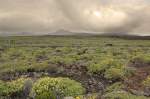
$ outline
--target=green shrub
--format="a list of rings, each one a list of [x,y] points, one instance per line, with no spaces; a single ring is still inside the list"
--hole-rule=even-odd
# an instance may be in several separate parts
[[[50,58],[50,62],[56,64],[61,64],[70,65],[76,62],[76,59],[72,57],[64,56],[55,56]]]
[[[89,72],[94,73],[100,73],[109,72],[107,73],[111,72],[115,72],[116,70],[117,73],[122,71],[118,71],[123,68],[123,64],[120,60],[109,58],[111,57],[106,57],[108,58],[104,58],[101,60],[98,61],[100,62],[95,62],[91,61],[91,62],[87,67],[89,71]],[[114,70],[111,70],[112,69]]]
[[[9,60],[20,59],[24,58],[24,54],[23,50],[19,49],[11,48],[9,50],[8,49],[6,53],[3,53],[3,57],[8,60],[9,58]]]
[[[146,87],[150,88],[150,76],[149,76],[143,81],[143,85]]]
[[[105,78],[113,80],[119,79],[123,79],[124,77],[124,73],[123,69],[114,68],[110,68],[105,72],[104,76]]]
[[[4,63],[0,65],[0,73],[10,73],[21,72],[36,71],[45,71],[49,69],[50,68],[51,70],[51,66],[49,65],[49,61],[38,62],[40,63],[33,61],[31,64],[29,61],[25,60],[21,60],[18,62],[19,61],[15,62],[10,62]]]
[[[139,96],[133,95],[130,93],[124,91],[125,86],[120,82],[116,82],[118,83],[115,83],[110,86],[106,88],[105,93],[103,96],[104,99],[150,99],[148,98],[143,96]]]
[[[94,57],[94,55],[92,54],[87,53],[85,54],[80,55],[80,59],[88,61],[91,61]]]
[[[12,89],[11,93],[19,93],[17,94],[22,93],[23,89],[24,86],[26,81],[31,79],[20,78],[19,79],[9,82],[8,81],[8,85],[12,86],[11,87],[11,91]]]
[[[125,66],[126,63],[124,59],[109,58],[111,57],[109,56],[110,57],[102,58],[104,59],[100,58],[98,59],[102,59],[98,61],[100,62],[96,62],[94,58],[94,61],[91,61],[87,67],[89,72],[92,73],[94,73],[103,74],[106,79],[115,80],[119,79],[123,79],[125,77],[129,76],[133,74],[133,69],[129,68]]]
[[[54,56],[50,58],[50,62],[55,64],[59,63],[63,63],[63,58],[60,56]]]
[[[29,66],[28,71],[33,72],[50,72],[48,73],[52,72],[56,72],[54,73],[58,72],[56,73],[61,72],[64,70],[63,67],[59,67],[55,64],[48,63],[51,61],[47,60],[49,61],[45,61],[38,63],[34,62]]]
[[[104,76],[106,79],[113,80],[120,80],[118,79],[123,80],[127,77],[131,77],[130,76],[134,75],[134,73],[135,69],[133,68],[128,67],[123,65],[121,67],[121,64],[119,68],[119,66],[117,67],[112,67],[106,70],[104,74]]]
[[[29,67],[28,69],[35,71],[40,71],[45,70],[45,71],[50,67],[48,61],[44,61],[39,63],[36,62],[32,62],[32,63]]]
[[[135,74],[136,68],[127,66],[125,66],[124,69],[124,76],[126,77],[130,77]]]
[[[0,95],[3,96],[9,96],[15,93],[16,94],[18,95],[22,93],[25,82],[26,81],[31,79],[20,78],[20,79],[15,80],[10,82],[6,82],[0,81]]]
[[[100,96],[101,98],[101,94],[99,93],[90,93],[92,94],[82,95],[78,96],[72,99],[101,99]]]
[[[62,61],[63,64],[68,65],[74,64],[76,61],[76,59],[71,57],[64,57]]]
[[[104,99],[150,99],[147,97],[143,96],[139,96],[133,95],[127,92],[123,91],[113,91],[115,92],[108,93],[103,96]]]
[[[47,60],[48,58],[46,51],[47,50],[42,49],[44,50],[40,49],[38,50],[36,50],[36,51],[32,53],[33,57],[33,59],[35,59],[37,61],[43,60]]]
[[[9,95],[10,92],[11,94],[11,90],[9,90],[9,88],[10,86],[5,83],[6,82],[0,81],[0,96],[5,96]]]
[[[114,65],[113,60],[114,59],[103,59],[105,60],[100,60],[100,62],[96,62],[98,63],[91,61],[91,62],[87,68],[88,68],[89,72],[94,73],[102,73],[107,69],[113,65]]]
[[[150,54],[139,54],[137,55],[131,59],[131,63],[133,61],[137,61],[146,63],[150,63]]]
[[[124,89],[126,87],[120,82],[116,82],[118,83],[115,83],[107,87],[105,91],[105,92],[109,93],[107,92],[111,93],[110,92],[120,91]]]
[[[35,98],[38,99],[55,99],[57,95],[58,96],[62,96],[60,97],[67,96],[74,96],[82,94],[86,91],[85,90],[80,83],[77,82],[73,80],[71,80],[68,78],[54,78],[44,77],[46,78],[42,78],[37,81],[33,86],[32,91],[30,95],[33,96],[35,95]]]
[[[0,65],[0,73],[9,73],[22,72],[26,72],[28,68],[30,68],[27,61],[23,60],[24,61],[21,60],[18,62],[19,61],[15,62],[7,62]]]
[[[56,48],[56,50],[55,51],[60,53],[63,54],[67,54],[72,52],[70,51],[74,50],[70,47],[62,47],[60,48]]]

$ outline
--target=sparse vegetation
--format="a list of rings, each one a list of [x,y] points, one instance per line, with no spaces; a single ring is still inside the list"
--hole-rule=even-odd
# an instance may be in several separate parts
[[[119,91],[115,92],[107,93],[108,94],[104,95],[104,99],[150,99],[147,97],[143,96],[139,96],[133,95],[127,92],[123,91]]]
[[[116,83],[115,83],[111,85],[106,88],[105,92],[109,93],[112,92],[120,91],[124,89],[125,88],[124,84],[121,83],[123,82],[118,82]]]
[[[150,55],[149,54],[145,54],[139,53],[139,54],[133,57],[132,61],[134,61],[146,63],[150,64]]]
[[[112,37],[98,37],[93,36],[89,38],[90,37],[67,36],[69,37],[61,36],[43,36],[41,37],[0,37],[1,42],[0,43],[0,97],[9,97],[13,96],[17,94],[18,96],[22,93],[25,79],[20,77],[25,77],[30,78],[31,81],[34,82],[33,86],[30,91],[30,96],[35,97],[38,99],[49,99],[49,97],[56,99],[57,94],[62,97],[65,96],[76,96],[82,99],[82,95],[89,94],[87,93],[94,94],[88,99],[96,99],[93,97],[97,97],[97,94],[92,93],[99,93],[107,99],[149,99],[143,96],[146,94],[139,96],[127,91],[128,90],[132,90],[144,91],[143,88],[149,88],[150,64],[150,44],[149,40],[130,40]],[[10,42],[13,41],[13,44]],[[133,82],[135,83],[133,86]]]

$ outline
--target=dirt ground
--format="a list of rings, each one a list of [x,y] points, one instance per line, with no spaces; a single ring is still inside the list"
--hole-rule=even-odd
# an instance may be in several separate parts
[[[53,71],[52,70],[44,71],[34,72],[36,71],[29,71],[25,73],[17,73],[11,74],[8,73],[0,76],[0,79],[8,81],[9,80],[17,79],[18,78],[23,76],[24,77],[30,77],[36,80],[37,79],[41,77],[47,76],[52,77],[68,77],[77,81],[81,83],[86,89],[86,93],[99,93],[103,94],[103,92],[108,85],[111,84],[111,83],[102,76],[99,74],[95,74],[93,75],[89,74],[87,69],[86,66],[83,66],[79,64],[67,66],[62,64],[59,64],[59,69],[63,68],[61,69],[63,70],[57,70],[58,68],[55,70],[55,67]],[[139,62],[134,62],[129,64],[129,66],[135,68],[135,70],[134,75],[128,78],[124,81],[125,87],[126,85],[126,90],[132,93],[137,95],[138,94],[142,94],[143,96],[143,93],[141,93],[145,91],[144,85],[143,87],[142,83],[144,79],[145,80],[150,74],[150,64],[146,64],[138,61]]]
[[[128,90],[132,92],[130,93],[137,94],[149,94],[150,96],[150,90],[149,92],[145,92],[146,89],[145,88],[142,83],[149,75],[150,77],[150,65],[148,62],[147,64],[139,61],[136,61],[132,63],[128,66],[135,68],[135,70],[134,75],[126,79],[125,82],[126,85]]]

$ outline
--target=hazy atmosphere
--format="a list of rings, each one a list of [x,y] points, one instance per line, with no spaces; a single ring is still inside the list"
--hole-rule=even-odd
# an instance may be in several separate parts
[[[144,35],[150,35],[150,12],[149,14],[150,8],[150,4],[149,0],[0,0],[0,34],[20,34],[24,33],[33,34],[45,34],[54,32],[60,30],[64,30],[73,32],[78,33],[118,33],[116,34],[121,33]]]
[[[150,99],[150,0],[0,0],[0,99]]]

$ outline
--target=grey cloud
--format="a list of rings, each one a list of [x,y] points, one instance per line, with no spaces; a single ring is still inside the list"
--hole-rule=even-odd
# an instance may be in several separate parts
[[[150,19],[149,21],[150,16],[149,12],[150,8],[150,2],[147,0],[92,0],[31,0],[0,0],[0,33],[6,32],[10,33],[19,32],[42,33],[48,33],[59,30],[59,29],[63,29],[76,32],[81,32],[100,33],[104,32],[117,33],[141,33],[138,35],[142,35],[150,32],[150,28],[148,27],[150,24]]]

